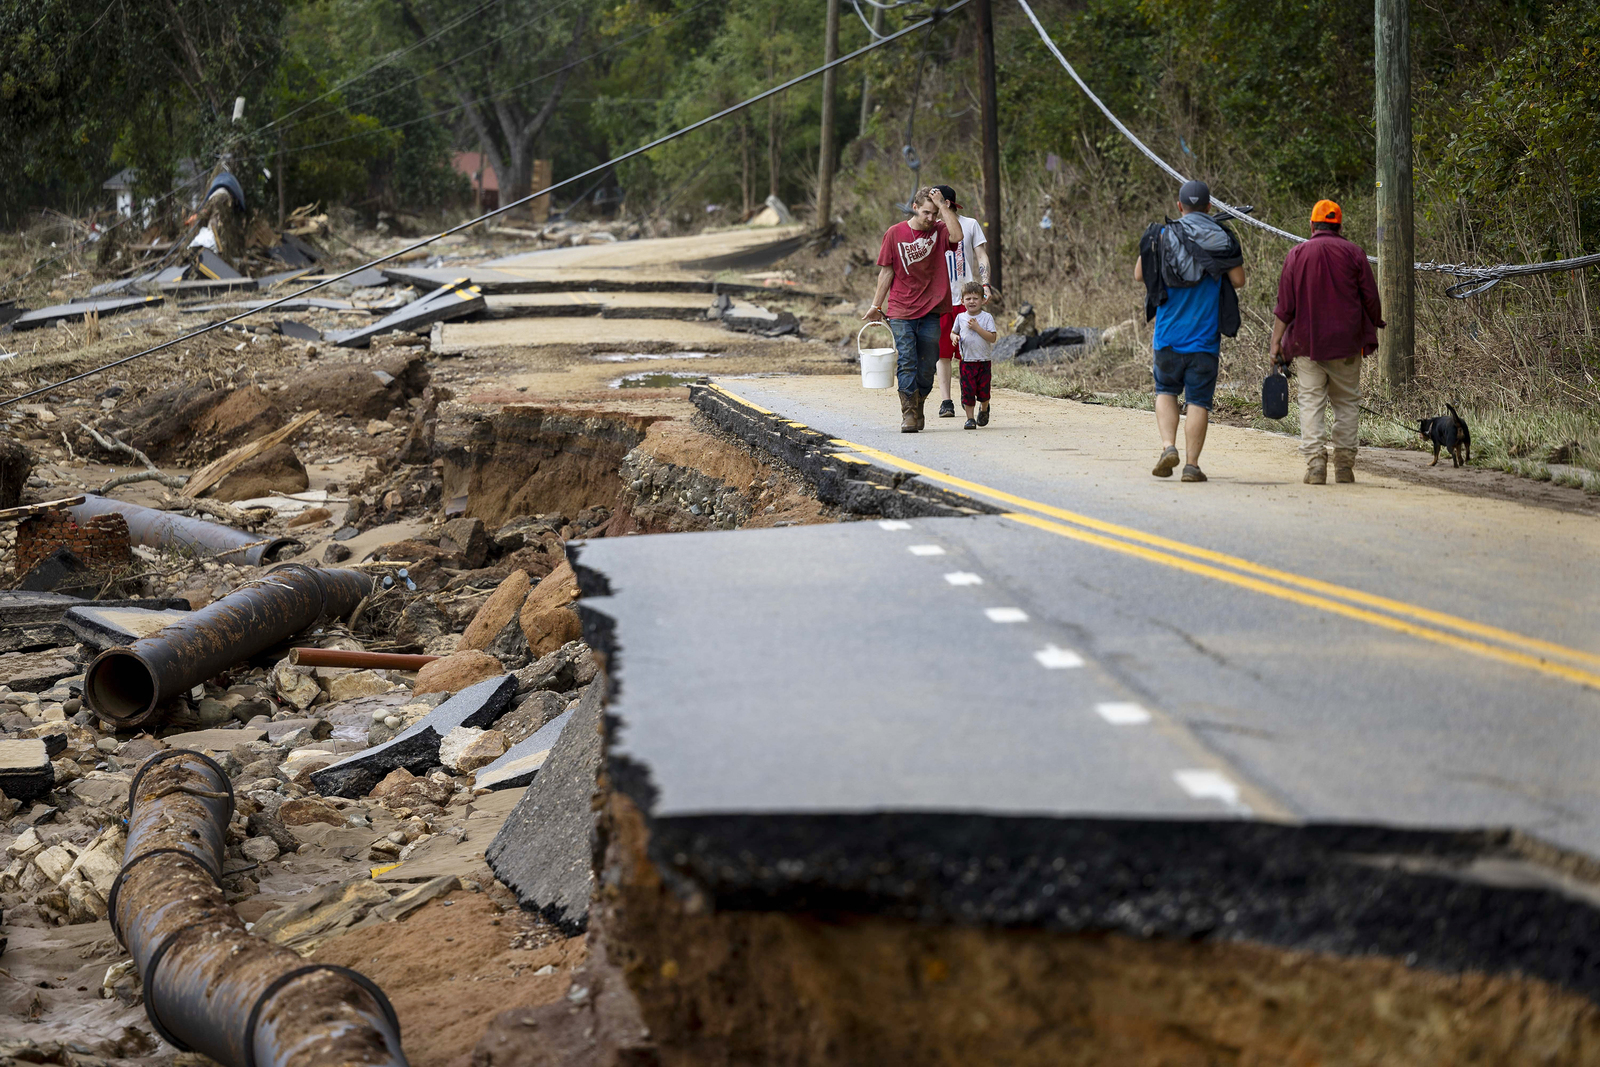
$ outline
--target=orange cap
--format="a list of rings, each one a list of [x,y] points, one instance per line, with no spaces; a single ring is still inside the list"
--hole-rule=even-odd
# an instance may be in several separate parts
[[[1342,212],[1340,206],[1334,201],[1327,199],[1322,199],[1317,202],[1312,210],[1310,220],[1313,224],[1319,222],[1337,224],[1342,224]]]

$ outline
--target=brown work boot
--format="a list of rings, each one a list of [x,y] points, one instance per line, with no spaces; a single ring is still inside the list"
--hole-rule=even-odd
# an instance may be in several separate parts
[[[1326,485],[1327,475],[1327,456],[1325,450],[1308,459],[1307,468],[1304,478],[1305,484],[1318,485]]]
[[[921,392],[917,394],[914,404],[915,425],[916,431],[922,431],[926,427],[925,406],[929,392]]]
[[[903,392],[899,393],[902,416],[901,433],[914,433],[920,429],[917,411],[918,401],[913,394]]]
[[[1339,484],[1350,484],[1355,482],[1353,467],[1356,455],[1356,449],[1350,448],[1335,448],[1334,453],[1335,482]]]

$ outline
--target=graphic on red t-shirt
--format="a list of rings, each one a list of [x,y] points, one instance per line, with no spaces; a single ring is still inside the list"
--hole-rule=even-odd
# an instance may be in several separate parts
[[[903,222],[890,227],[884,236],[876,264],[893,268],[894,274],[883,311],[888,318],[915,319],[944,309],[951,299],[945,260],[950,247],[949,237],[941,220],[930,230],[917,230]]]

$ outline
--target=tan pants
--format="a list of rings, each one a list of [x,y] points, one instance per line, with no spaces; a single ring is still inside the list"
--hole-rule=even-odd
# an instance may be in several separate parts
[[[1325,453],[1330,436],[1325,417],[1325,409],[1331,405],[1333,418],[1331,437],[1333,448],[1356,449],[1358,444],[1358,411],[1360,400],[1361,356],[1319,362],[1306,359],[1296,361],[1301,434],[1300,453],[1308,459]]]

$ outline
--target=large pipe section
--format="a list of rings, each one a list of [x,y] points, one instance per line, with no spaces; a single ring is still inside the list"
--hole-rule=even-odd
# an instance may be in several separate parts
[[[84,502],[69,509],[69,514],[80,524],[98,515],[117,513],[123,515],[128,524],[132,543],[156,547],[185,549],[217,561],[256,566],[276,561],[287,549],[302,547],[302,542],[290,537],[263,537],[222,525],[91,494]]]
[[[113,929],[130,954],[141,978],[147,1015],[155,1031],[177,1049],[201,1053],[227,1067],[406,1067],[397,1019],[381,989],[358,972],[323,964],[310,964],[294,952],[249,934],[242,919],[227,903],[221,886],[226,830],[234,809],[230,782],[221,768],[207,756],[186,749],[156,754],[143,765],[130,786],[127,842],[122,868],[111,891],[109,905]]]
[[[373,577],[355,570],[326,570],[288,563],[155,633],[128,646],[111,648],[96,656],[85,673],[83,695],[90,708],[102,718],[126,727],[149,720],[163,703],[309,627],[324,617],[347,617],[374,588]]]
[[[441,657],[430,655],[405,654],[302,647],[289,649],[288,658],[291,664],[315,667],[397,670],[402,671],[415,671]]]

